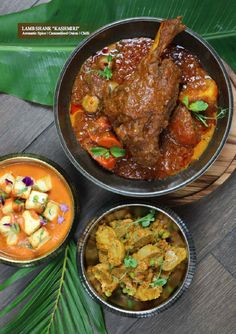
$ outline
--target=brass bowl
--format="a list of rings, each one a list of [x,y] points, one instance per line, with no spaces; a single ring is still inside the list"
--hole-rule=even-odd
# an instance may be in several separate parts
[[[161,312],[167,309],[174,304],[189,286],[193,278],[196,265],[196,257],[194,244],[191,235],[183,221],[170,209],[160,206],[155,206],[143,203],[130,203],[104,209],[87,225],[78,242],[77,265],[81,281],[85,289],[90,296],[108,310],[120,315],[139,318],[148,317]],[[180,232],[188,250],[188,258],[185,263],[186,269],[179,283],[165,301],[160,298],[146,302],[141,302],[121,293],[120,294],[116,292],[110,297],[105,299],[99,295],[90,282],[85,271],[89,265],[95,265],[99,263],[95,237],[98,226],[106,221],[106,223],[114,219],[114,213],[126,209],[135,216],[139,216],[146,215],[151,208],[166,215],[171,219],[174,226]]]
[[[66,235],[60,244],[55,248],[43,255],[39,257],[33,259],[27,260],[22,260],[11,258],[7,258],[7,256],[2,254],[0,249],[0,263],[8,264],[13,266],[26,267],[41,264],[42,262],[46,262],[57,256],[65,247],[73,234],[77,224],[77,220],[79,213],[78,196],[75,188],[72,182],[69,177],[63,169],[58,165],[54,162],[44,157],[34,154],[15,153],[15,154],[5,155],[0,158],[0,169],[4,166],[14,164],[12,163],[28,162],[39,165],[45,168],[52,170],[54,174],[58,176],[66,186],[70,195],[72,203],[73,209],[73,214],[72,218],[71,225]]]

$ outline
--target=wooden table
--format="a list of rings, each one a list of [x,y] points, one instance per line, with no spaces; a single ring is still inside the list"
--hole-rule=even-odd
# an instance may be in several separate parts
[[[185,221],[193,235],[197,251],[198,261],[197,271],[193,282],[190,288],[178,302],[169,310],[152,318],[139,320],[120,317],[105,311],[106,322],[109,334],[157,334],[230,334],[236,333],[236,172],[225,183],[209,196],[199,201],[187,206],[175,208],[176,212],[180,214]],[[60,145],[54,124],[52,109],[25,102],[13,97],[2,94],[0,98],[0,155],[16,152],[29,152],[41,154],[46,156],[63,166],[73,179],[81,196],[81,218],[76,235],[78,235],[88,219],[96,210],[98,198],[101,206],[108,201],[119,199],[120,197],[97,187],[81,175],[71,164],[66,157]],[[47,1],[22,0],[0,0],[0,15],[23,9]],[[22,282],[16,284],[5,292],[0,293],[0,310],[15,296],[23,289]],[[6,265],[0,265],[0,278],[1,282],[16,270]],[[92,195],[91,189],[96,190],[96,199]],[[158,199],[153,199],[154,203],[158,203]],[[10,318],[6,317],[4,323]]]

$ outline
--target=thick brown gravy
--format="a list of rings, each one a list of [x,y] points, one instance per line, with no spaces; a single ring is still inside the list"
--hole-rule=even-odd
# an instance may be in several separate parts
[[[144,179],[146,180],[164,178],[177,173],[189,166],[192,161],[198,159],[206,148],[213,135],[216,123],[215,117],[218,92],[216,84],[214,81],[202,67],[198,58],[187,50],[180,46],[169,46],[164,53],[163,58],[171,58],[177,64],[181,71],[181,81],[179,95],[179,101],[183,101],[184,96],[188,96],[189,101],[193,102],[199,100],[203,100],[208,103],[208,108],[205,112],[205,115],[212,118],[207,121],[207,127],[198,120],[192,115],[191,121],[194,126],[196,134],[196,139],[194,144],[189,145],[189,120],[183,116],[175,119],[172,115],[168,128],[161,133],[161,156],[158,163],[155,167],[144,167],[136,163],[127,150],[125,157],[115,158],[111,156],[108,158],[93,156],[90,151],[90,147],[99,146],[108,147],[115,146],[123,146],[116,139],[111,126],[107,117],[103,114],[102,107],[95,113],[86,113],[81,102],[84,96],[88,95],[95,95],[101,101],[109,83],[121,84],[130,77],[137,67],[143,57],[146,56],[154,41],[148,38],[135,38],[130,39],[122,40],[103,49],[86,60],[76,78],[72,93],[70,114],[74,132],[79,142],[84,149],[88,151],[93,158],[105,168],[122,177],[133,179]],[[98,74],[99,59],[110,54],[113,58],[112,73],[112,80],[107,80]],[[104,142],[104,136],[109,138],[109,144],[106,137]]]

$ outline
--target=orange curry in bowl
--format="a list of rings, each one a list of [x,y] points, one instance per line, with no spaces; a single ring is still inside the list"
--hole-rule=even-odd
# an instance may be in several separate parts
[[[15,262],[27,261],[44,257],[58,248],[66,238],[71,228],[74,217],[74,202],[72,193],[66,181],[58,171],[48,164],[41,161],[28,158],[15,158],[0,162],[0,258]]]
[[[79,143],[98,164],[116,175],[130,179],[144,180],[161,179],[180,172],[201,156],[212,139],[218,118],[223,117],[224,112],[219,110],[217,106],[218,94],[218,87],[207,71],[202,65],[198,57],[180,45],[175,45],[171,43],[175,36],[186,28],[179,18],[163,21],[155,39],[141,37],[121,40],[105,47],[91,56],[85,61],[76,77],[71,95],[70,114],[71,123],[76,137]]]

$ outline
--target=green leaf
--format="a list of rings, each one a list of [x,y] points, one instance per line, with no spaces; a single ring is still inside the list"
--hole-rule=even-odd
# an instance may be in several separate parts
[[[111,147],[110,150],[111,153],[114,157],[119,158],[117,157],[122,157],[126,155],[126,150],[118,147]]]
[[[91,32],[108,23],[113,21],[136,16],[150,16],[167,18],[181,15],[185,24],[190,28],[202,35],[219,53],[221,57],[225,60],[236,70],[235,46],[236,42],[236,5],[234,0],[218,0],[216,4],[214,0],[197,1],[191,0],[179,0],[173,1],[167,0],[145,0],[145,7],[142,0],[110,0],[99,1],[89,0],[85,2],[81,0],[53,0],[47,3],[16,13],[0,16],[1,33],[0,42],[0,73],[0,91],[17,96],[24,99],[43,104],[52,105],[55,86],[60,72],[67,58],[77,45],[83,40],[84,36],[38,39],[17,39],[17,22],[29,22],[75,24],[79,24],[82,30]],[[206,8],[210,8],[211,13],[210,17]]]
[[[107,66],[103,69],[105,70],[98,70],[98,73],[99,75],[107,80],[111,79],[112,77],[112,73],[111,69]]]
[[[183,101],[183,103],[188,109],[189,105],[189,101],[188,96],[184,96]]]
[[[124,259],[124,263],[125,267],[136,268],[138,264],[137,260],[130,256],[126,256]]]
[[[90,150],[91,152],[95,157],[104,156],[107,158],[108,156],[109,159],[110,154],[109,156],[106,154],[109,153],[108,149],[105,149],[107,148],[96,146],[98,147],[92,147]]]
[[[90,334],[94,333],[94,329],[101,334],[107,334],[102,312],[100,306],[93,301],[86,293],[81,285],[76,266],[76,247],[73,241],[66,248],[63,254],[44,267],[32,280],[21,293],[0,312],[0,318],[5,315],[18,305],[22,305],[17,315],[6,325],[0,331],[1,334],[7,334],[30,333],[34,334],[75,333],[83,333]],[[0,289],[8,288],[8,286],[31,272],[33,273],[38,270],[34,268],[27,269],[23,268],[18,270],[15,274],[1,285]]]
[[[192,103],[188,106],[188,109],[194,112],[205,111],[208,107],[208,103],[205,102],[201,100],[197,100],[199,101],[196,101]]]
[[[151,223],[151,222],[155,221],[155,210],[153,209],[151,209],[149,213],[145,216],[138,219],[133,222],[133,224],[140,223],[141,223],[142,227],[148,227]]]
[[[167,279],[163,278],[159,278],[157,279],[151,283],[150,284],[151,287],[163,286],[167,283]]]

